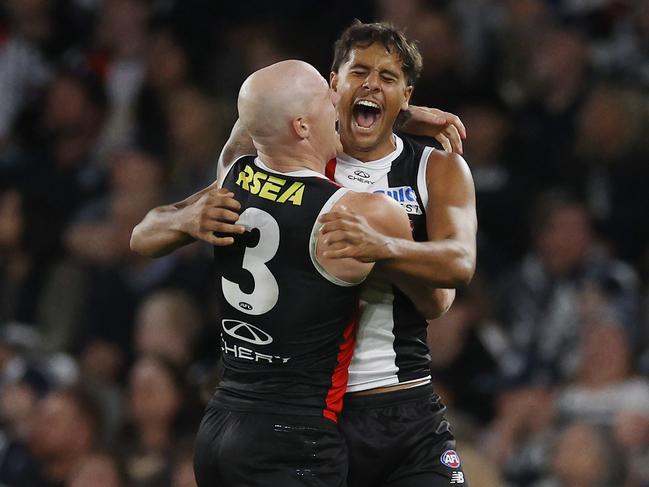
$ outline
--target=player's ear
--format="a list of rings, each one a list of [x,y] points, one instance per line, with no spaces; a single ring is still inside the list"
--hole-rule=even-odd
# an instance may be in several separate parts
[[[292,120],[292,127],[298,137],[302,139],[305,139],[309,137],[309,127],[303,117],[299,117]]]
[[[401,110],[406,111],[409,109],[409,101],[413,91],[413,87],[414,86],[410,85],[405,88],[404,92],[404,96],[405,98],[403,103],[401,107]]]
[[[335,91],[337,91],[338,74],[337,73],[332,71],[330,74],[330,87]]]

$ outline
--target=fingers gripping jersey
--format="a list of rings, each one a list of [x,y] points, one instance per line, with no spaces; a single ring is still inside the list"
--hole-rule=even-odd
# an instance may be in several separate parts
[[[347,382],[347,369],[352,354],[359,287],[346,286],[315,267],[312,261],[312,237],[318,215],[327,210],[346,192],[320,174],[308,170],[289,173],[275,173],[256,158],[249,156],[236,160],[225,178],[223,186],[233,192],[241,207],[239,223],[249,230],[236,238],[234,245],[214,248],[216,278],[220,284],[218,297],[224,370],[224,377],[213,400],[235,410],[255,410],[324,416],[336,421]]]
[[[426,341],[427,322],[407,296],[376,272],[372,272],[364,285],[361,296],[361,313],[353,358],[349,370],[348,392],[360,391],[430,377],[430,358]],[[329,178],[348,188],[359,191],[384,193],[399,202],[409,215],[415,241],[427,241],[425,209],[428,201],[426,170],[428,158],[433,149],[411,139],[394,135],[396,150],[380,160],[363,162],[344,155],[328,163],[326,173]]]

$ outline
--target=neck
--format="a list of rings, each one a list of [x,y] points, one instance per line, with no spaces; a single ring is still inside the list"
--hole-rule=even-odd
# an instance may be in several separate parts
[[[297,151],[283,150],[282,152],[269,150],[262,148],[258,148],[258,156],[261,161],[273,170],[284,173],[305,169],[314,171],[323,174],[326,163],[319,155],[305,151]]]
[[[351,137],[344,137],[341,134],[341,139],[343,146],[344,153],[351,157],[363,162],[375,161],[386,157],[396,149],[396,145],[395,138],[391,132],[389,136],[380,141],[376,144],[370,147],[362,147],[356,144]]]

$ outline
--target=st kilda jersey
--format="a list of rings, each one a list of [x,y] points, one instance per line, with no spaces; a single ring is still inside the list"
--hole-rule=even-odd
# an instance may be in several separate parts
[[[244,234],[235,236],[234,245],[214,248],[221,330],[221,345],[224,368],[224,376],[212,401],[235,410],[258,410],[324,416],[335,421],[342,405],[342,397],[346,388],[356,325],[359,287],[341,281],[326,272],[315,260],[317,219],[319,215],[328,211],[348,191],[329,181],[324,175],[308,170],[285,173],[274,172],[252,155],[237,160],[226,174],[223,184],[241,204],[239,224],[248,227]]]
[[[361,391],[430,377],[430,358],[426,340],[427,322],[407,296],[386,279],[373,271],[363,286],[361,297],[361,313],[354,352],[349,371],[348,392]],[[381,159],[365,163],[345,155],[329,162],[326,171],[327,176],[344,187],[359,191],[384,193],[399,202],[409,215],[414,241],[427,241],[425,208],[428,202],[426,171],[428,158],[433,149],[407,137],[402,138],[394,134],[396,150]]]

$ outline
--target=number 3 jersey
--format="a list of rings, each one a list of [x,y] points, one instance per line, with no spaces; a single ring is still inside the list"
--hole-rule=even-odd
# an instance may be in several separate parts
[[[248,229],[244,234],[235,236],[235,244],[214,249],[219,308],[224,376],[212,401],[235,410],[254,410],[324,416],[335,421],[342,406],[342,397],[346,389],[355,333],[359,288],[339,280],[320,267],[315,258],[317,216],[327,211],[347,192],[321,174],[307,170],[285,173],[274,172],[252,155],[237,160],[226,174],[223,184],[241,204],[239,223]]]
[[[349,370],[348,392],[354,392],[427,378],[430,378],[430,358],[426,340],[427,322],[407,296],[376,272],[372,272],[363,286],[361,297],[361,312],[353,357]],[[426,175],[428,157],[434,149],[409,138],[394,135],[395,150],[383,158],[375,161],[363,162],[345,155],[329,162],[326,169],[326,175],[343,186],[358,191],[385,193],[401,204],[409,216],[415,241],[427,241],[425,208],[428,202]]]

